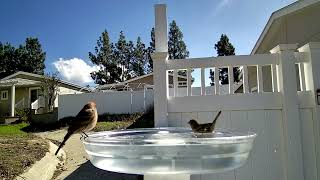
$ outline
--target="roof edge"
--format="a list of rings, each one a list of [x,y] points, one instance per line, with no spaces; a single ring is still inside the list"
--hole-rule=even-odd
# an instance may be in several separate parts
[[[19,71],[15,73],[1,79],[2,80],[8,80],[16,76],[21,74],[24,75],[40,78],[43,78],[43,75],[36,74],[22,71]],[[61,83],[72,87],[87,91],[88,92],[92,91],[89,88],[79,85],[66,81],[62,80],[60,80]]]
[[[259,37],[252,50],[250,54],[255,54],[257,50],[270,28],[273,23],[274,20],[286,15],[311,5],[316,3],[320,2],[320,0],[298,0],[288,5],[273,12],[269,18],[266,25],[265,26]]]

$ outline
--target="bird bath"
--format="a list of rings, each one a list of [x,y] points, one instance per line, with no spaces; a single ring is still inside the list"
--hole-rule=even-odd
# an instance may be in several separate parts
[[[89,137],[82,139],[85,149],[89,156],[91,163],[98,168],[110,171],[116,172],[134,174],[157,175],[197,174],[216,173],[231,170],[241,166],[246,162],[253,144],[256,134],[251,132],[244,133],[218,130],[213,133],[203,134],[195,134],[188,128],[147,128],[145,129],[137,129],[114,131],[108,131],[90,134]]]

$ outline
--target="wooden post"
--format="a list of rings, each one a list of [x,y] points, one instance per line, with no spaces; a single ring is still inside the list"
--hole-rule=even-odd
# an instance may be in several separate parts
[[[315,149],[317,173],[317,177],[314,178],[319,180],[320,176],[320,114],[320,106],[317,102],[317,97],[316,95],[317,89],[320,89],[320,43],[318,42],[311,42],[303,46],[298,49],[299,52],[306,52],[309,54],[308,57],[308,62],[304,63],[305,81],[305,87],[307,91],[311,91],[313,101],[314,105],[314,108],[312,108],[313,120],[313,127],[315,143]],[[303,147],[306,148],[308,147]]]
[[[280,44],[271,50],[270,53],[279,53],[279,90],[282,95],[283,105],[282,115],[283,119],[284,147],[285,153],[284,161],[286,174],[288,180],[299,180],[304,179],[303,168],[301,137],[300,122],[300,117],[298,101],[297,92],[297,82],[295,70],[295,59],[294,52],[298,46],[295,44]]]

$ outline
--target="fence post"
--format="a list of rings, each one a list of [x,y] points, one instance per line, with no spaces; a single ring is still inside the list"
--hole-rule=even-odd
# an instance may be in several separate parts
[[[303,46],[298,49],[299,52],[304,52],[308,53],[308,62],[304,63],[305,77],[306,90],[312,92],[312,98],[314,101],[314,108],[312,109],[313,115],[313,122],[315,146],[316,155],[317,179],[319,179],[320,177],[320,132],[319,134],[320,128],[320,107],[318,103],[317,96],[317,89],[320,89],[320,42],[311,42]]]
[[[156,4],[155,7],[155,53],[152,54],[153,66],[153,71],[154,93],[154,117],[155,127],[164,127],[168,126],[167,113],[168,115],[167,104],[167,98],[168,78],[166,66],[166,62],[168,58],[167,30],[166,6],[165,4]]]
[[[297,48],[297,44],[281,44],[269,51],[272,53],[279,53],[278,77],[279,75],[279,90],[282,95],[283,107],[282,111],[283,123],[283,131],[285,156],[284,159],[285,169],[287,180],[300,180],[304,179],[303,168],[301,138],[300,126],[299,109],[297,91],[297,84],[295,66],[295,59],[294,52]]]

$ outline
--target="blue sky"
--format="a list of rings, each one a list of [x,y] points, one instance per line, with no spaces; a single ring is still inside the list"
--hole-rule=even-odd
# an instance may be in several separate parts
[[[140,36],[145,44],[149,44],[150,38],[150,31],[154,24],[154,3],[166,3],[169,23],[174,19],[180,27],[184,35],[184,39],[190,52],[190,57],[199,57],[216,56],[213,46],[223,32],[227,34],[231,42],[236,47],[236,54],[249,54],[253,47],[272,12],[295,1],[293,0],[199,0],[119,0],[115,1],[89,0],[34,0],[30,1],[16,0],[2,0],[0,8],[1,25],[0,30],[0,41],[10,43],[16,45],[23,43],[26,37],[38,37],[43,47],[47,54],[46,61],[46,71],[51,72],[59,70],[61,75],[64,79],[82,84],[92,84],[88,74],[91,71],[95,69],[90,62],[88,56],[88,51],[93,51],[96,41],[104,29],[108,30],[110,37],[113,42],[117,41],[120,31],[123,30],[126,36],[127,40],[136,40],[137,36]]]

